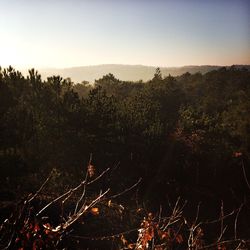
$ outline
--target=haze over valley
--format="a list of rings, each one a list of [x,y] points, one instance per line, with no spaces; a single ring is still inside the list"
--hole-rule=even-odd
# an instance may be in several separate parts
[[[84,66],[79,67],[63,68],[46,68],[37,69],[44,79],[53,75],[59,75],[65,78],[70,78],[75,83],[80,83],[83,81],[87,81],[91,83],[105,75],[111,73],[117,78],[123,81],[140,81],[138,80],[146,81],[150,80],[154,75],[157,67],[152,66],[136,65],[109,64],[104,65]],[[163,76],[168,76],[169,74],[173,76],[178,76],[188,72],[192,74],[200,72],[202,75],[210,71],[218,69],[224,66],[208,65],[203,65],[201,66],[194,66],[172,67],[160,67]],[[250,65],[236,65],[235,67],[239,68],[243,68],[250,69]],[[25,74],[27,74],[27,70],[21,71]]]

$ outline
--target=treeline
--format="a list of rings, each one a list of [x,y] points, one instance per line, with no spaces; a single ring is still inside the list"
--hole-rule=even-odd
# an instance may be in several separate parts
[[[141,194],[145,198],[154,197],[155,191],[160,198],[177,194],[186,197],[197,195],[235,198],[240,200],[247,191],[241,164],[245,164],[245,172],[249,177],[250,141],[250,73],[247,69],[232,68],[222,68],[203,75],[199,73],[193,74],[186,73],[177,77],[163,77],[158,68],[149,82],[135,82],[121,81],[110,74],[104,76],[91,85],[86,82],[75,84],[69,79],[64,79],[59,76],[53,76],[44,81],[36,70],[32,69],[26,77],[12,67],[0,70],[0,160],[2,189],[32,189],[31,183],[45,176],[54,168],[68,181],[78,181],[82,176],[91,154],[95,170],[100,172],[107,167],[114,167],[111,180],[105,180],[116,190],[120,190],[127,185],[142,177]]]

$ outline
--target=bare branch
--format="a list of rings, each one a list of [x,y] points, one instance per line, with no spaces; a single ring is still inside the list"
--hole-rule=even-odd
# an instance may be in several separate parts
[[[81,187],[85,185],[89,185],[95,182],[101,178],[105,173],[109,171],[110,168],[109,168],[104,171],[97,177],[93,180],[87,183],[86,182],[85,180],[80,183],[79,185],[74,188],[69,190],[65,193],[53,200],[40,210],[36,215],[37,216],[41,215],[47,208],[59,201],[65,197],[66,197],[66,200],[75,192],[81,188]]]
[[[246,173],[244,163],[242,158],[242,162],[241,160],[242,164],[242,168],[245,181],[250,191],[250,185],[248,181],[248,179]]]
[[[250,243],[250,240],[236,239],[232,239],[234,240],[227,240],[219,242],[220,245],[223,245],[237,243],[241,243],[245,244]],[[200,250],[204,250],[213,248],[218,246],[218,242],[214,243],[213,243],[205,246],[201,248],[198,249]]]
[[[86,184],[84,185],[83,186],[83,191],[81,196],[77,202],[75,207],[74,214],[76,214],[77,209],[79,205],[79,204],[82,200],[85,195],[86,190],[86,186],[88,175],[88,169],[87,169],[84,182]],[[92,158],[92,154],[91,154],[89,162],[89,166],[90,165]]]
[[[242,208],[244,205],[244,203],[242,203],[238,210],[238,211],[235,218],[234,227],[234,238],[236,241],[237,237],[237,228],[238,218]]]
[[[29,197],[28,203],[29,203],[37,197],[48,182],[51,178],[53,174],[53,169],[50,174],[38,190],[30,199]]]
[[[87,185],[91,185],[92,184],[101,178],[102,178],[103,175],[107,173],[110,169],[111,168],[108,168],[101,173],[101,174],[91,181],[85,184]]]
[[[82,208],[77,212],[75,216],[70,217],[68,221],[62,225],[62,229],[65,230],[74,223],[88,210],[95,205],[96,205],[96,203],[100,202],[103,197],[111,190],[109,189],[108,189],[103,193],[101,194],[94,200],[88,205],[86,206],[82,206]]]
[[[122,195],[136,187],[141,181],[142,179],[141,177],[137,182],[130,187],[119,193],[111,196],[108,198],[117,198],[117,197]]]
[[[72,235],[73,238],[80,239],[91,240],[95,241],[102,240],[110,240],[114,238],[118,238],[122,236],[123,235],[129,234],[129,233],[133,232],[138,231],[139,228],[135,228],[130,230],[129,230],[119,233],[106,236],[95,237],[83,236],[76,235]]]
[[[220,216],[221,226],[220,236],[218,238],[217,242],[219,242],[223,236],[224,233],[227,227],[227,225],[224,229],[224,204],[222,199],[221,204],[221,212]]]

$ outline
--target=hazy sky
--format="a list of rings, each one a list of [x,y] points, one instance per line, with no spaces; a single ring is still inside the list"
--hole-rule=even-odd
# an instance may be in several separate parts
[[[0,0],[0,66],[12,65],[18,67],[68,67],[99,64],[138,64],[160,66],[202,65],[203,64],[223,65],[240,64],[250,64],[250,0],[244,0],[165,0],[46,0]]]

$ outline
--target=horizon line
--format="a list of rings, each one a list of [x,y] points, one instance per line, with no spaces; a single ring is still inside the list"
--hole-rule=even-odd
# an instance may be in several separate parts
[[[250,62],[249,64],[239,63],[224,65],[226,64],[193,64],[177,66],[165,66],[155,65],[135,64],[131,64],[113,63],[109,63],[105,64],[95,64],[76,66],[63,67],[59,67],[49,66],[50,67],[42,66],[36,66],[34,67],[13,65],[3,66],[0,63],[0,68],[7,68],[11,66],[11,67],[16,68],[22,70],[34,69],[45,70],[53,69],[60,70],[70,69],[77,68],[89,67],[108,66],[139,66],[143,67],[162,68],[175,68],[194,67],[200,67],[204,66],[209,67],[222,67],[241,66],[250,66]]]

